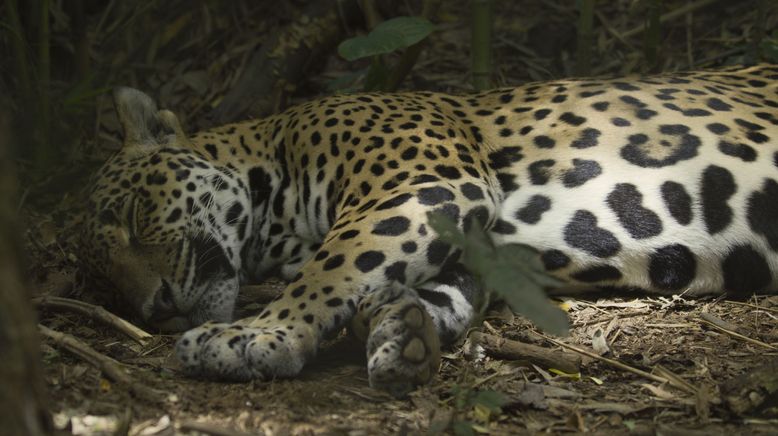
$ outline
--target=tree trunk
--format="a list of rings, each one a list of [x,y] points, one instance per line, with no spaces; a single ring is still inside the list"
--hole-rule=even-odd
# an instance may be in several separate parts
[[[19,240],[20,233],[17,226],[15,201],[16,195],[16,183],[13,160],[10,155],[9,134],[10,119],[7,112],[0,110],[0,422],[2,426],[0,433],[11,435],[38,435],[50,433],[52,428],[50,417],[45,406],[45,394],[39,343],[35,316],[26,287],[27,282],[22,267],[24,263]],[[2,104],[3,108],[10,105]]]

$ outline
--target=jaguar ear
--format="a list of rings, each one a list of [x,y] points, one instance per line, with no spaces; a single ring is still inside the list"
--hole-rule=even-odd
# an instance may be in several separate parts
[[[125,147],[132,146],[139,146],[146,147],[155,145],[172,144],[177,139],[186,140],[177,117],[171,112],[166,110],[160,111],[153,99],[146,94],[136,89],[125,87],[114,88],[113,95],[114,104],[123,130]]]

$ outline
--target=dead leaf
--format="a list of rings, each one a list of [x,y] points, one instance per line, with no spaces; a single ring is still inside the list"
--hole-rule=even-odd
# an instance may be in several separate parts
[[[601,328],[597,328],[592,334],[591,339],[592,347],[597,354],[602,356],[611,352],[611,351],[604,333]]]
[[[515,402],[523,406],[532,407],[536,409],[543,410],[547,409],[548,407],[543,386],[534,383],[524,382],[524,388],[515,398]]]
[[[672,393],[664,389],[660,386],[656,386],[646,383],[640,385],[650,391],[653,395],[659,399],[669,401],[674,401],[679,399],[679,397]]]
[[[591,410],[597,412],[613,412],[626,415],[641,411],[649,407],[648,405],[641,403],[634,403],[630,404],[611,402],[598,402],[594,401],[592,402],[583,403],[578,405],[579,409],[584,410]]]

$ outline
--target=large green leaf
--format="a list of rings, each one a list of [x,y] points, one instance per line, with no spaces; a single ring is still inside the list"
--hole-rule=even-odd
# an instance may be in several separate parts
[[[566,314],[548,300],[543,288],[558,286],[562,283],[546,273],[534,249],[528,246],[519,244],[495,245],[487,233],[479,225],[473,225],[467,234],[463,234],[450,218],[440,213],[428,213],[428,222],[442,240],[463,249],[462,262],[469,271],[480,278],[482,285],[489,291],[494,292],[506,301],[514,311],[524,316],[545,331],[559,335],[567,335],[569,324]]]
[[[498,414],[502,412],[501,408],[508,403],[508,399],[502,393],[491,390],[481,390],[476,392],[472,399],[472,404],[479,404],[488,409],[493,413]]]
[[[398,17],[383,22],[374,28],[368,35],[351,38],[342,42],[338,48],[338,53],[348,61],[390,53],[398,49],[410,46],[420,41],[429,35],[434,29],[434,25],[422,17]]]

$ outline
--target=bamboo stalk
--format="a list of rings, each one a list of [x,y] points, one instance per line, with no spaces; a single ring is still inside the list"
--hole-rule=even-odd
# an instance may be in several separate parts
[[[472,24],[471,52],[472,70],[472,79],[475,90],[483,90],[491,87],[492,62],[491,44],[492,24],[492,0],[471,0]]]
[[[11,32],[12,46],[15,62],[16,77],[18,81],[20,93],[20,98],[24,101],[31,101],[31,84],[28,66],[29,64],[24,33],[19,16],[18,9],[18,0],[7,0],[5,9],[8,16],[9,25]]]
[[[84,0],[75,0],[71,2],[72,12],[72,41],[74,48],[74,60],[76,67],[76,80],[80,82],[86,80],[89,75],[90,66],[89,47],[89,38],[87,32],[87,25],[84,4]]]
[[[661,20],[662,0],[647,0],[648,6],[647,17],[645,22],[646,30],[644,36],[644,54],[649,70],[655,70],[659,63],[659,48],[661,40]]]
[[[595,5],[595,0],[582,0],[580,4],[580,13],[578,25],[577,52],[576,74],[580,76],[586,76],[591,75],[593,34],[593,21]]]
[[[766,35],[766,22],[768,14],[768,0],[759,0],[757,13],[755,19],[755,23],[753,35],[753,40],[750,42],[747,54],[752,62],[759,62],[761,55],[761,48],[760,46],[762,41]]]
[[[38,41],[38,96],[39,106],[38,135],[36,143],[36,163],[41,166],[39,169],[45,168],[48,161],[50,161],[51,154],[48,148],[48,134],[50,130],[50,100],[49,96],[50,90],[50,31],[49,20],[50,0],[40,0],[40,17]]]
[[[373,0],[358,0],[359,6],[363,13],[365,21],[366,27],[370,30],[374,29],[382,21],[381,17],[376,8],[375,1]]]
[[[427,37],[421,41],[407,48],[398,62],[391,70],[386,83],[386,91],[395,91],[403,80],[410,72],[412,68],[415,64],[421,52],[427,43]],[[441,4],[441,0],[425,0],[421,16],[431,21]]]

